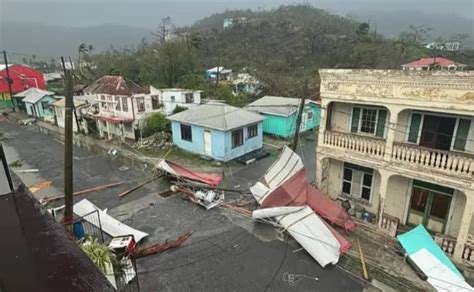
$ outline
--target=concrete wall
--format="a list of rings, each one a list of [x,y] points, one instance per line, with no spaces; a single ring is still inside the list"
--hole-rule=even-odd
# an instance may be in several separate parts
[[[333,159],[329,159],[328,172],[328,182],[323,190],[331,199],[336,199],[341,196],[342,192],[343,162],[338,160]],[[371,192],[371,198],[369,202],[365,201],[364,199],[358,198],[349,198],[346,196],[343,197],[350,199],[351,203],[359,205],[365,208],[369,212],[377,214],[379,203],[380,196],[379,194],[381,177],[379,173],[374,170],[373,175],[372,187]]]
[[[150,86],[150,95],[155,95],[159,96],[159,100],[163,105],[163,109],[164,113],[168,115],[172,113],[177,106],[189,108],[197,106],[201,103],[201,92],[197,91],[182,89],[183,90],[175,89],[158,89]],[[185,94],[187,93],[193,93],[194,99],[194,103],[186,103]],[[173,100],[172,96],[174,98],[174,102]]]
[[[212,154],[211,158],[220,161],[228,161],[239,157],[254,150],[262,148],[263,138],[263,130],[262,123],[258,123],[258,136],[248,139],[248,127],[244,125],[244,144],[236,148],[232,148],[232,131],[221,131],[213,129],[207,129],[199,126],[191,125],[192,135],[192,141],[186,141],[181,139],[181,123],[172,121],[171,125],[173,142],[176,146],[182,149],[199,155],[208,156],[205,152],[204,139],[204,130],[208,130],[211,132]]]
[[[331,120],[330,129],[333,131],[346,132],[350,132],[351,119],[352,113],[352,104],[348,103],[342,103],[336,102],[332,103],[332,107]]]
[[[65,127],[65,108],[63,107],[55,106],[54,109],[57,123],[58,127],[62,128],[63,130]],[[76,118],[74,114],[73,115],[73,132],[78,132]]]
[[[459,231],[461,223],[462,215],[463,215],[464,207],[466,204],[466,199],[465,195],[461,192],[455,191],[451,202],[450,211],[446,227],[446,231],[448,235],[454,238],[458,236]]]
[[[403,222],[406,210],[407,203],[410,199],[411,195],[411,179],[402,176],[394,175],[389,178],[386,196],[385,207],[384,212],[392,216],[399,218],[400,222],[405,223]]]

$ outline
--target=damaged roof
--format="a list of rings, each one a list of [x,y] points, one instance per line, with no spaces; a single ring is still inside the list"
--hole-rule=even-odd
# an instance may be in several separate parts
[[[125,78],[121,76],[115,76],[107,75],[102,77],[97,80],[92,84],[84,89],[84,92],[91,94],[99,94],[120,95],[124,95],[129,96],[135,94],[147,93],[148,91],[134,82]]]
[[[211,103],[204,104],[187,110],[168,117],[169,120],[201,126],[213,129],[224,130],[224,131],[244,126],[250,124],[262,121],[263,117],[258,114],[236,107],[221,103],[215,103],[211,102]]]

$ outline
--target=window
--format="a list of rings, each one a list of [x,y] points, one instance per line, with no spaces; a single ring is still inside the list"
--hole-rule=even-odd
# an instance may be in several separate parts
[[[343,194],[362,199],[363,200],[369,202],[371,198],[371,190],[373,178],[373,170],[369,168],[364,167],[348,163],[345,163],[343,168],[342,191]]]
[[[258,134],[258,124],[256,124],[248,126],[248,137],[249,139],[257,136]]]
[[[137,111],[140,112],[144,112],[145,110],[145,106],[144,97],[138,97],[136,98],[137,104]]]
[[[107,108],[109,111],[113,111],[113,105],[112,100],[113,102],[113,97],[109,95],[107,97]]]
[[[121,111],[120,98],[121,97],[116,96],[115,99],[116,104],[115,106],[115,110],[120,111]]]
[[[127,97],[123,97],[121,98],[122,104],[122,109],[124,112],[128,112],[128,99]]]
[[[50,109],[50,105],[49,102],[45,101],[44,101],[42,102],[41,103],[42,107],[44,111],[46,111]]]
[[[192,129],[190,125],[186,125],[182,124],[180,125],[181,135],[181,139],[187,141],[192,142]]]
[[[192,93],[185,93],[185,102],[188,103],[194,103],[194,94]]]
[[[351,127],[351,133],[357,133],[373,135],[380,137],[384,136],[387,111],[384,109],[375,108],[371,107],[353,107]]]
[[[366,108],[362,109],[362,115],[361,119],[360,132],[368,133],[371,134],[375,134],[376,121],[377,115],[377,110],[375,109],[364,109]]]
[[[155,110],[159,108],[160,108],[159,96],[155,95],[152,95],[151,97],[152,105],[152,109]]]
[[[308,120],[312,120],[313,118],[313,112],[312,111],[308,111],[307,114],[307,118]]]
[[[232,133],[232,148],[235,148],[240,146],[243,145],[243,128],[239,128],[241,129],[233,130]]]
[[[175,102],[175,96],[171,96],[170,98],[172,102]]]
[[[406,139],[407,142],[430,148],[449,151],[450,150],[465,151],[465,149],[471,125],[471,119],[461,118],[445,115],[415,112],[411,114]]]

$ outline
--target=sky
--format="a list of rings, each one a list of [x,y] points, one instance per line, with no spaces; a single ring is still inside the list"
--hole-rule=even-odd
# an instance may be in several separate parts
[[[105,24],[118,24],[143,28],[155,28],[163,17],[170,16],[176,25],[189,25],[199,19],[214,13],[221,12],[227,9],[267,9],[274,8],[282,4],[302,3],[303,1],[286,0],[139,0],[0,0],[0,26],[3,21],[16,21],[55,25],[79,27],[95,26]],[[306,0],[304,2],[329,11],[343,15],[350,12],[365,11],[390,11],[394,12],[415,11],[426,14],[449,14],[453,17],[462,17],[470,19],[474,19],[474,0]]]

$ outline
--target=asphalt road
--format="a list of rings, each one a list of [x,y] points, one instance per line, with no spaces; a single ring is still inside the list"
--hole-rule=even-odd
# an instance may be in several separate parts
[[[74,189],[78,190],[118,181],[125,181],[125,185],[88,194],[84,196],[100,207],[108,209],[108,213],[133,227],[149,233],[143,244],[162,242],[176,237],[187,231],[193,231],[192,237],[180,248],[159,254],[138,259],[139,278],[141,291],[310,291],[361,291],[364,287],[363,283],[335,267],[322,269],[304,250],[298,251],[299,245],[292,240],[280,241],[273,226],[253,222],[226,209],[218,208],[208,211],[185,200],[177,195],[166,198],[160,197],[158,193],[168,188],[166,182],[159,180],[121,199],[117,198],[118,193],[131,187],[146,179],[150,175],[133,169],[120,170],[121,164],[113,160],[106,153],[96,154],[77,147],[74,150]],[[49,137],[40,133],[33,128],[25,129],[12,122],[2,119],[0,123],[0,131],[3,135],[3,141],[7,146],[7,157],[11,160],[21,159],[26,163],[21,168],[39,168],[39,174],[19,174],[21,179],[30,183],[46,180],[52,180],[52,187],[38,193],[38,197],[61,193],[63,186],[63,144]],[[249,175],[255,181],[272,161],[267,160],[255,165],[251,165],[235,173],[232,178],[241,184],[248,183]],[[284,276],[304,275],[294,282],[286,281]],[[77,202],[82,197],[74,197]],[[319,281],[309,278],[318,277]]]

